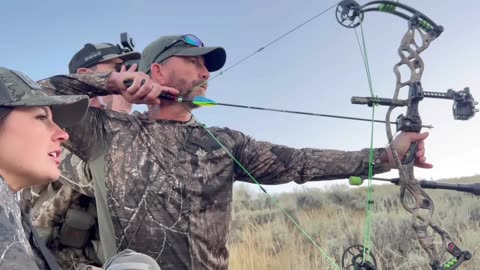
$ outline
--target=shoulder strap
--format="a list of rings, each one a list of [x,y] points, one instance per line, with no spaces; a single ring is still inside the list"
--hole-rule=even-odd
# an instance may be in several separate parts
[[[103,264],[109,258],[113,257],[117,252],[117,248],[113,224],[112,220],[111,220],[107,202],[107,198],[105,180],[104,175],[105,177],[104,165],[105,167],[104,155],[102,155],[89,163],[90,168],[93,176],[94,184],[94,192],[96,204],[99,229],[100,240],[102,252],[97,252],[97,255],[103,254],[103,258],[98,258]]]
[[[33,243],[37,248],[39,250],[45,261],[50,270],[61,270],[60,266],[59,265],[54,257],[50,252],[45,245],[43,241],[39,236],[32,224],[28,215],[22,212],[22,220],[27,226],[30,230],[30,234],[29,239],[31,239]]]

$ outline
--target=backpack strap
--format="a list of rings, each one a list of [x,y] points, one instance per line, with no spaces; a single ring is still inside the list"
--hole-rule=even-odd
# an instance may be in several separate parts
[[[28,215],[22,212],[22,221],[26,227],[30,229],[29,238],[30,242],[37,247],[41,254],[49,269],[52,270],[61,270],[60,266],[59,265],[54,257],[50,252],[45,245],[43,241],[38,234],[32,224]]]
[[[107,202],[107,196],[105,180],[105,169],[104,171],[105,161],[103,154],[96,159],[88,163],[90,167],[94,181],[94,192],[96,205],[100,240],[102,251],[97,252],[98,259],[103,263],[105,263],[107,259],[113,257],[117,252],[117,247],[114,229]]]

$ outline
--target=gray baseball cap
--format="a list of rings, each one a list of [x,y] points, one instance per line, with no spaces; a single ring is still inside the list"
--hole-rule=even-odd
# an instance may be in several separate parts
[[[202,42],[196,37],[192,35],[174,35],[170,36],[164,36],[159,38],[148,45],[143,51],[138,70],[146,73],[150,73],[150,66],[154,63],[159,63],[172,56],[204,56],[205,60],[205,65],[208,71],[213,72],[222,68],[226,61],[226,52],[224,48],[220,47],[204,47]]]
[[[69,63],[69,73],[75,73],[77,69],[82,67],[87,68],[102,62],[112,59],[116,58],[120,58],[125,61],[132,60],[136,60],[140,59],[141,55],[140,53],[135,51],[126,52],[118,45],[114,45],[109,43],[105,43],[93,44],[89,43],[84,45],[84,47],[74,55]]]
[[[39,84],[34,81],[21,72],[12,70],[0,66],[0,118],[2,118],[16,107],[24,107],[47,106],[51,108],[53,115],[53,119],[55,123],[62,127],[66,127],[74,125],[82,120],[87,111],[89,102],[88,96],[80,95],[50,96],[43,92]]]

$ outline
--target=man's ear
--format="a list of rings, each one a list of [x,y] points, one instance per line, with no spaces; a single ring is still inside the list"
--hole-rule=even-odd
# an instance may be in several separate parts
[[[92,71],[88,68],[81,67],[83,68],[78,68],[76,72],[77,74],[81,74],[90,72]]]
[[[155,81],[156,81],[161,84],[164,83],[165,83],[166,74],[165,73],[165,67],[158,63],[152,63],[150,69],[150,77]]]

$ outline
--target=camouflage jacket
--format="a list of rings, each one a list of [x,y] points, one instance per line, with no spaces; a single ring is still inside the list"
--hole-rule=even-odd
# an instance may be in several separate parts
[[[30,238],[26,236],[30,234],[30,229],[22,220],[21,210],[13,193],[4,180],[0,176],[0,269],[17,270],[39,270],[48,269],[35,246],[30,243]]]
[[[98,241],[98,227],[93,226],[89,239],[84,248],[76,248],[69,246],[62,245],[60,239],[61,230],[66,218],[67,211],[70,209],[79,209],[88,213],[88,207],[96,204],[93,200],[94,194],[92,183],[93,180],[91,176],[88,164],[66,149],[62,150],[61,176],[59,180],[50,184],[37,186],[26,189],[22,191],[22,200],[21,204],[24,211],[29,213],[33,224],[36,228],[40,236],[57,260],[62,269],[77,269],[82,264],[102,266],[96,259],[94,249],[91,241]]]
[[[234,181],[252,182],[249,178],[218,143],[209,135],[200,123],[192,120],[185,123],[173,121],[151,120],[145,115],[129,115],[91,108],[82,123],[68,130],[70,137],[68,148],[85,161],[92,160],[105,153],[105,177],[109,208],[115,228],[117,243],[121,249],[128,248],[147,254],[156,259],[162,269],[227,269],[229,252],[227,247],[232,211],[232,191]],[[207,128],[261,184],[279,184],[293,181],[297,183],[343,178],[353,175],[366,175],[368,171],[368,150],[350,152],[333,150],[307,149],[295,149],[256,140],[240,132],[226,128]],[[55,76],[40,82],[48,91],[57,94],[86,94],[90,96],[107,95],[111,93],[106,89],[108,74],[83,74],[81,75]],[[375,149],[377,157],[383,149]],[[377,166],[376,172],[385,171]]]

